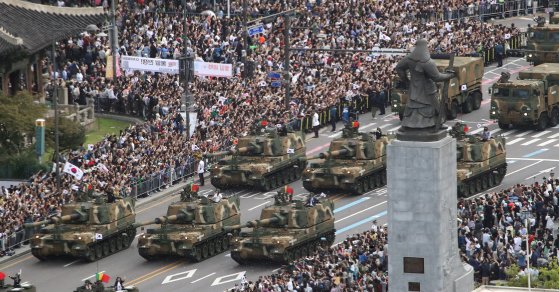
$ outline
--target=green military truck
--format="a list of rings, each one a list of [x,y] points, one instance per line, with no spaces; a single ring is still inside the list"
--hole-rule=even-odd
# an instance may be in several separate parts
[[[549,25],[545,23],[545,18],[536,19],[537,25],[528,28],[527,33],[528,38],[526,43],[526,47],[524,51],[527,61],[534,64],[536,66],[543,63],[559,62],[559,18],[555,17],[551,17]]]
[[[453,66],[453,70],[456,72],[457,76],[449,81],[446,104],[446,108],[447,118],[452,120],[457,117],[458,112],[468,113],[472,111],[480,108],[482,100],[481,82],[484,74],[484,66],[483,59],[479,57],[455,57]],[[402,121],[404,109],[408,98],[408,91],[404,89],[399,89],[396,85],[391,94],[391,106],[392,112],[397,112],[399,117]],[[449,59],[437,59],[437,56],[432,56],[440,72],[444,70],[449,66]],[[442,93],[442,85],[438,91]]]
[[[517,80],[509,80],[510,76],[508,73],[502,74],[501,78],[488,89],[491,96],[490,118],[498,121],[498,124],[501,129],[508,129],[510,125],[517,126],[525,126],[534,127],[539,130],[543,130],[549,126],[554,127],[559,123],[559,64],[553,63],[545,63],[520,72]]]

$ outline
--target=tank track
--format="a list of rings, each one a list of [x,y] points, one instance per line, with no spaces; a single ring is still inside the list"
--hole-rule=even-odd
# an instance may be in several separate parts
[[[119,232],[103,238],[103,239],[95,242],[88,245],[88,251],[83,259],[89,262],[93,262],[103,258],[107,257],[120,251],[129,248],[135,237],[136,233],[136,228],[130,227],[123,232]]]
[[[462,181],[462,188],[458,190],[458,197],[462,197],[467,198],[476,194],[492,188],[499,185],[505,177],[507,170],[507,164],[498,166],[476,176],[470,178],[466,180]]]
[[[198,243],[194,245],[192,250],[185,256],[196,262],[200,262],[223,252],[229,249],[230,246],[229,237],[226,232],[217,234],[212,237]]]
[[[361,177],[357,178],[355,184],[351,185],[352,189],[349,189],[353,194],[360,195],[364,194],[372,190],[385,186],[387,182],[386,170],[384,168],[380,170]],[[303,182],[303,187],[310,192],[330,191],[332,188],[318,188],[312,187],[309,182]],[[338,188],[341,190],[347,190],[342,188]]]
[[[276,170],[265,175],[262,182],[258,188],[262,191],[269,191],[288,184],[295,181],[301,179],[304,167],[305,166],[297,163],[294,163],[282,168]]]

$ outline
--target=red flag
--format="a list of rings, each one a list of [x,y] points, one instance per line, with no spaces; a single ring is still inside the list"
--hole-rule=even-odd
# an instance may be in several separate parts
[[[0,281],[5,279],[5,274],[2,272],[0,272]]]
[[[288,185],[286,186],[285,187],[285,193],[292,195],[293,193],[293,188],[292,188]]]
[[[466,124],[464,127],[464,131],[466,134],[469,130],[469,128]]]
[[[191,191],[194,192],[198,192],[199,188],[199,185],[195,184],[194,183],[191,187]]]
[[[268,124],[266,120],[262,120],[261,122],[261,126],[266,127],[267,125]]]
[[[353,128],[358,128],[359,126],[359,122],[355,121],[354,121],[352,125]]]

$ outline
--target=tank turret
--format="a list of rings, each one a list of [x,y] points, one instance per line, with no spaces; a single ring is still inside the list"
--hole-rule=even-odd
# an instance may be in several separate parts
[[[283,131],[279,133],[277,128],[259,124],[250,136],[241,137],[236,140],[236,148],[231,150],[216,152],[208,155],[209,157],[227,155],[210,169],[212,185],[223,190],[234,187],[251,187],[266,191],[273,189],[285,184],[299,179],[306,160],[306,151],[304,135],[302,132],[293,132]]]
[[[283,198],[278,198],[273,205],[264,208],[259,219],[249,221],[241,225],[233,226],[227,229],[251,228],[250,232],[242,232],[232,240],[231,257],[240,264],[252,261],[266,261],[289,262],[294,259],[312,254],[324,238],[324,244],[331,245],[335,239],[334,218],[333,214],[334,206],[333,201],[325,198],[320,200],[313,196],[306,202],[298,200],[287,200]]]
[[[136,224],[136,227],[156,224],[158,228],[148,229],[138,238],[138,251],[141,256],[148,260],[169,256],[175,256],[189,258],[198,262],[228,249],[229,241],[227,233],[235,230],[227,227],[240,225],[240,212],[239,205],[241,200],[237,197],[231,197],[223,198],[217,195],[215,200],[201,196],[194,199],[180,200],[169,205],[166,215]]]
[[[345,190],[358,194],[362,194],[371,190],[386,185],[386,147],[393,139],[393,135],[382,135],[382,132],[378,131],[374,133],[362,133],[357,130],[359,126],[358,122],[348,123],[344,131],[344,135],[340,138],[334,139],[331,143],[328,151],[310,157],[306,168],[303,173],[303,184],[304,188],[312,192],[339,190]]]
[[[60,216],[53,216],[44,220],[25,224],[25,228],[32,228],[36,230],[35,234],[30,240],[32,254],[42,261],[52,257],[67,256],[83,259],[87,261],[95,261],[129,247],[135,235],[135,198],[119,198],[110,203],[101,196],[94,197],[88,196],[83,196],[76,202],[63,205]]]

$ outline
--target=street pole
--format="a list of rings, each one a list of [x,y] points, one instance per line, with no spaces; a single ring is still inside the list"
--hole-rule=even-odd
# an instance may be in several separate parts
[[[185,114],[185,118],[186,136],[188,141],[190,138],[190,127],[189,102],[190,94],[189,90],[190,82],[190,74],[189,70],[191,69],[189,63],[190,61],[188,49],[187,34],[187,11],[186,0],[183,0],[183,34],[183,54],[185,70],[184,71],[185,76],[184,77],[184,94]]]
[[[227,0],[227,18],[230,18],[230,0]]]
[[[111,0],[111,23],[112,21],[111,30],[111,47],[112,59],[113,83],[117,84],[116,83],[117,73],[117,68],[116,66],[117,62],[116,57],[117,59],[117,49],[116,51],[117,44],[116,46],[117,40],[116,18],[115,7],[115,2],[118,0]]]
[[[529,228],[528,221],[529,213],[530,212],[526,211],[525,222],[527,230],[526,244],[527,248],[527,266],[528,286],[528,291],[531,292],[531,281],[530,262],[530,253],[529,232]]]
[[[248,37],[247,20],[248,22],[247,12],[248,0],[243,0],[243,21],[244,41],[244,48],[246,52],[247,56],[248,54]],[[245,64],[245,70],[247,69]],[[243,63],[245,63],[246,62],[244,60]],[[246,56],[245,59],[246,61]]]
[[[284,100],[286,110],[289,110],[289,104],[291,100],[291,80],[289,72],[290,70],[290,42],[289,38],[290,24],[290,20],[291,16],[289,13],[285,15],[284,32],[284,70],[285,92],[285,102]]]
[[[54,129],[55,139],[55,147],[54,151],[55,161],[56,190],[60,190],[61,185],[59,165],[59,131],[58,108],[58,90],[57,77],[56,75],[58,70],[56,61],[55,56],[55,43],[53,40],[52,47],[52,53],[53,75],[53,84],[54,88],[53,92],[54,112],[54,119],[55,125]]]

